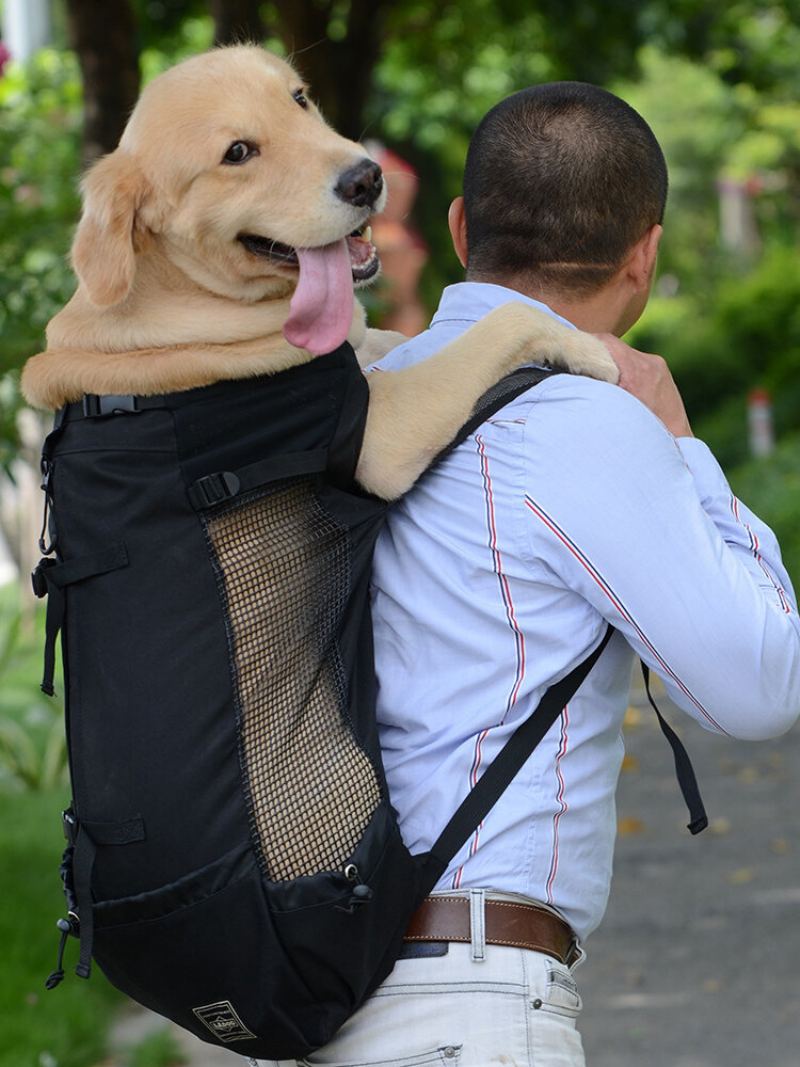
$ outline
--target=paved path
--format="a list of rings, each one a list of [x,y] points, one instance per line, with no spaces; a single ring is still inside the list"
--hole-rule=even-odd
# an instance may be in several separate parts
[[[800,1067],[800,728],[773,742],[747,745],[708,734],[659,697],[659,703],[681,734],[694,760],[712,827],[694,839],[684,827],[687,819],[672,768],[671,754],[639,686],[635,685],[626,730],[627,757],[618,795],[619,836],[611,898],[606,920],[589,942],[589,958],[577,974],[586,1005],[582,1024],[588,1067]],[[182,1043],[192,1067],[241,1067],[241,1059],[183,1034]],[[125,1027],[148,1025],[141,1016],[127,1020]]]
[[[739,743],[707,733],[659,699],[692,755],[712,825],[694,839],[685,828],[687,820],[672,769],[671,753],[641,692],[634,689],[632,721],[626,732],[627,759],[618,794],[619,836],[611,898],[605,921],[589,942],[589,958],[577,975],[585,1003],[582,1028],[589,1067],[800,1067],[800,727],[774,742]]]

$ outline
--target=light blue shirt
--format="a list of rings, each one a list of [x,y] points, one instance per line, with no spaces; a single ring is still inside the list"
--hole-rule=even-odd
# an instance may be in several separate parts
[[[437,888],[482,887],[524,894],[558,909],[583,939],[598,925],[607,903],[616,825],[614,796],[623,753],[622,727],[634,654],[662,677],[671,698],[706,728],[742,738],[766,738],[785,731],[800,713],[800,632],[795,597],[772,532],[735,497],[707,446],[693,438],[674,439],[646,406],[616,386],[565,374],[552,377],[509,404],[476,431],[393,507],[374,556],[373,597],[380,735],[390,791],[404,839],[413,852],[427,851],[457,806],[520,721],[533,711],[547,687],[567,673],[597,645],[609,620],[618,631],[584,685],[488,817],[455,859]],[[544,306],[500,285],[463,283],[447,288],[428,331],[389,353],[379,368],[395,370],[429,357],[498,305],[513,299]]]

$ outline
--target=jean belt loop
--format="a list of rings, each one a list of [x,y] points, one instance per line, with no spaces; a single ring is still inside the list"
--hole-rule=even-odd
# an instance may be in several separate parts
[[[480,962],[486,959],[485,924],[485,889],[469,889],[470,911],[471,958],[473,962]]]

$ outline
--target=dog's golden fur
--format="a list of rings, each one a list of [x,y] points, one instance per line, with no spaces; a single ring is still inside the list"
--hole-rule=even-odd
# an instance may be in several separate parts
[[[73,299],[48,325],[48,349],[27,362],[22,387],[31,404],[52,409],[88,393],[153,395],[279,371],[314,358],[310,352],[289,343],[283,333],[297,281],[297,266],[251,252],[240,240],[242,234],[262,235],[291,248],[317,248],[335,243],[362,226],[383,201],[359,208],[335,195],[336,178],[365,158],[360,146],[337,135],[302,96],[302,81],[291,65],[253,46],[236,46],[193,57],[158,77],[146,87],[116,150],[93,167],[83,184],[84,208],[71,254],[79,285]],[[404,491],[463,424],[478,397],[492,383],[525,361],[547,358],[576,371],[615,382],[617,370],[603,345],[518,302],[499,309],[432,359],[400,372],[369,375],[371,408],[357,476],[365,487],[390,500]],[[348,336],[363,363],[384,353],[395,340],[366,330],[362,308],[355,302]],[[223,165],[225,150],[238,141],[254,146],[254,155],[241,165]]]

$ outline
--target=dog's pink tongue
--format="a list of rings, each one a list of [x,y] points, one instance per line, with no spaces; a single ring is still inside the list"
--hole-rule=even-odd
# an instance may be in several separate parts
[[[339,347],[346,338],[351,326],[354,299],[351,262],[346,239],[323,247],[296,250],[299,263],[299,280],[290,305],[290,314],[283,330],[284,335],[291,344],[317,355],[328,353]]]

